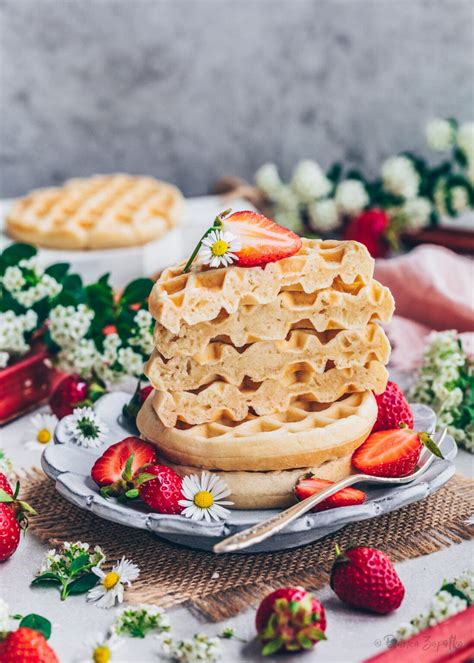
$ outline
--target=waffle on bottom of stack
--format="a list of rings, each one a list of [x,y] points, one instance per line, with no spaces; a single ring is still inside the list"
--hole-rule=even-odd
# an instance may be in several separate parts
[[[294,400],[286,412],[259,417],[249,414],[243,422],[237,422],[224,418],[205,425],[164,428],[152,407],[153,393],[146,401],[138,415],[137,424],[142,436],[157,447],[160,458],[182,476],[198,473],[204,469],[215,471],[227,484],[230,490],[234,508],[256,509],[285,507],[294,502],[293,489],[299,476],[310,472],[321,478],[336,481],[350,474],[352,453],[360,446],[369,434],[377,417],[377,404],[371,391],[347,395],[333,403],[320,403],[300,397]]]

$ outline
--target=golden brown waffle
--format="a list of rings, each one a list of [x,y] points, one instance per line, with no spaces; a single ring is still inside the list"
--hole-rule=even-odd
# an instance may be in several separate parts
[[[227,499],[233,502],[231,509],[260,509],[285,508],[295,503],[294,488],[296,483],[301,476],[308,473],[313,474],[319,478],[335,482],[346,478],[351,472],[351,464],[352,452],[339,458],[327,461],[316,466],[291,470],[260,472],[241,471],[235,472],[217,471],[218,476],[225,482],[231,493]],[[179,465],[166,461],[166,465],[171,466],[181,477],[200,473],[201,469],[190,466]]]
[[[6,230],[11,237],[48,248],[71,249],[102,249],[142,245],[163,235],[179,221],[182,211],[184,197],[176,187],[149,177],[112,174],[69,180],[61,187],[37,189],[15,203],[7,215]]]
[[[317,373],[306,363],[292,364],[276,379],[267,379],[258,383],[245,381],[239,386],[222,382],[213,382],[198,392],[186,391],[156,391],[153,401],[154,410],[164,426],[170,427],[175,426],[178,420],[190,424],[203,424],[217,420],[222,417],[235,421],[242,421],[252,412],[258,415],[267,415],[285,411],[295,397],[303,394],[320,403],[330,403],[349,393],[371,390],[377,393],[382,393],[386,386],[388,375],[384,365],[377,361],[371,361],[366,365],[342,369],[332,368],[323,373]]]
[[[337,278],[332,287],[311,293],[282,291],[272,303],[261,305],[241,305],[235,313],[229,315],[223,308],[216,318],[190,326],[182,325],[179,334],[175,335],[157,322],[155,330],[155,342],[159,352],[166,358],[195,355],[203,352],[211,341],[221,339],[239,347],[259,341],[285,339],[290,331],[297,328],[313,329],[319,332],[335,329],[348,329],[361,328],[373,321],[389,322],[394,311],[394,301],[390,291],[375,280],[370,281],[367,285],[362,282],[348,286]]]
[[[242,305],[267,304],[275,300],[278,294],[284,290],[310,293],[331,286],[336,278],[346,284],[362,281],[366,283],[372,278],[374,262],[364,245],[350,241],[344,242],[303,239],[303,243],[299,252],[293,256],[259,267],[243,268],[236,266],[212,269],[202,265],[194,266],[189,273],[183,274],[185,263],[166,269],[155,285],[150,296],[149,305],[151,313],[160,324],[173,333],[178,334],[182,323],[192,325],[216,318],[222,309],[231,315]]]
[[[341,369],[364,365],[373,360],[386,364],[390,354],[390,344],[382,328],[375,322],[361,329],[351,330],[335,330],[319,333],[311,330],[297,329],[290,332],[287,339],[279,341],[260,341],[238,349],[231,345],[218,341],[213,341],[200,353],[184,359],[180,355],[168,360],[155,351],[145,366],[144,371],[150,381],[156,389],[177,391],[186,390],[194,390],[215,380],[239,386],[245,378],[257,383],[270,378],[277,380],[284,377],[290,372],[295,372],[294,365],[298,364],[296,371],[308,370],[318,374],[323,373],[329,365]]]
[[[292,400],[285,411],[277,414],[258,416],[249,413],[243,421],[236,422],[224,416],[211,423],[195,426],[180,424],[172,428],[165,428],[153,409],[154,393],[150,395],[141,409],[137,418],[137,424],[142,436],[154,444],[163,457],[174,463],[213,470],[240,471],[269,471],[311,467],[353,452],[366,438],[372,428],[377,416],[377,403],[371,391],[343,396],[339,401],[330,404],[318,403],[310,396],[305,394]]]

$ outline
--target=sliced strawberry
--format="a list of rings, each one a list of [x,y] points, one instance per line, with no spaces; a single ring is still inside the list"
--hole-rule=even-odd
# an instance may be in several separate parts
[[[104,488],[101,492],[105,495],[120,495],[131,491],[135,492],[128,497],[136,497],[138,493],[137,487],[134,482],[137,478],[137,474],[140,469],[156,460],[156,448],[137,437],[132,436],[110,446],[94,464],[91,471],[91,475],[96,484]]]
[[[313,507],[312,511],[319,511],[346,506],[361,504],[365,501],[366,495],[363,491],[353,488],[348,487],[337,492],[320,503]],[[301,501],[325,489],[334,484],[334,482],[322,479],[310,474],[308,474],[299,480],[295,487],[295,496]]]
[[[364,473],[376,476],[395,477],[401,477],[412,473],[417,465],[420,456],[422,445],[419,435],[408,428],[400,428],[382,431],[371,434],[367,439],[354,453],[352,457],[352,464],[358,470]]]
[[[238,211],[223,219],[224,228],[236,236],[241,244],[240,250],[235,252],[238,257],[237,265],[245,267],[261,266],[293,255],[298,252],[302,244],[301,238],[290,230],[277,224],[263,215],[250,211]]]

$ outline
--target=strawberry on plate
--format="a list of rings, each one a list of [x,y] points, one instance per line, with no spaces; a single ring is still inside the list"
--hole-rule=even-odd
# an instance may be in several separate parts
[[[141,499],[149,506],[160,513],[171,514],[179,514],[183,511],[183,507],[179,505],[179,500],[183,500],[182,487],[182,479],[173,469],[163,465],[153,464],[146,467],[146,472],[157,477],[147,481],[140,486],[139,491]]]
[[[404,587],[388,556],[378,549],[366,547],[351,547],[342,554],[338,546],[336,546],[336,559],[331,571],[330,586],[340,599],[347,604],[381,614],[386,614],[398,608],[402,603],[405,592]]]
[[[321,511],[341,507],[362,504],[366,498],[366,494],[361,490],[349,487],[340,490],[320,503],[313,507],[312,511]],[[294,492],[297,499],[301,501],[321,491],[334,484],[334,482],[318,478],[311,473],[305,475],[299,479],[295,486]]]
[[[97,485],[101,487],[101,494],[105,497],[112,496],[132,498],[138,497],[139,489],[143,482],[155,477],[147,472],[147,466],[156,461],[156,450],[154,446],[135,436],[131,436],[110,446],[94,464],[91,471],[91,476]]]
[[[262,600],[256,614],[256,627],[258,638],[264,645],[262,655],[270,655],[280,651],[296,651],[312,649],[317,642],[325,639],[326,621],[324,607],[316,597],[301,587],[286,587],[275,590]]]
[[[381,394],[375,396],[378,408],[378,414],[377,419],[373,427],[372,432],[397,428],[402,423],[406,424],[409,428],[413,428],[414,421],[411,409],[402,391],[398,385],[393,382],[388,381],[385,391]]]
[[[352,456],[352,465],[360,472],[374,476],[387,477],[402,477],[410,474],[415,470],[424,444],[437,457],[443,458],[442,453],[432,438],[426,432],[418,433],[403,425],[399,428],[379,431],[371,434]]]
[[[4,474],[0,473],[0,562],[4,561],[13,555],[19,544],[21,530],[26,531],[28,524],[28,520],[26,514],[36,515],[36,511],[25,502],[17,499],[19,491],[19,484],[18,482],[14,492]]]
[[[25,626],[23,626],[14,631],[8,633],[4,639],[0,641],[0,661],[3,663],[59,663],[59,659],[42,634],[37,631]]]

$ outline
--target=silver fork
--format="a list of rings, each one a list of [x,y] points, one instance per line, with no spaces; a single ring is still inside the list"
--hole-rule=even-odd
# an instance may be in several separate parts
[[[324,490],[300,502],[280,513],[260,523],[235,534],[217,543],[213,548],[214,553],[227,553],[239,551],[261,542],[274,535],[302,515],[310,510],[315,506],[338,491],[354,484],[362,482],[374,484],[393,485],[407,484],[413,482],[425,473],[432,463],[436,456],[424,447],[418,463],[419,469],[409,476],[393,478],[379,477],[360,473],[352,475],[330,486]],[[440,447],[446,436],[448,430],[445,429],[437,443]]]

